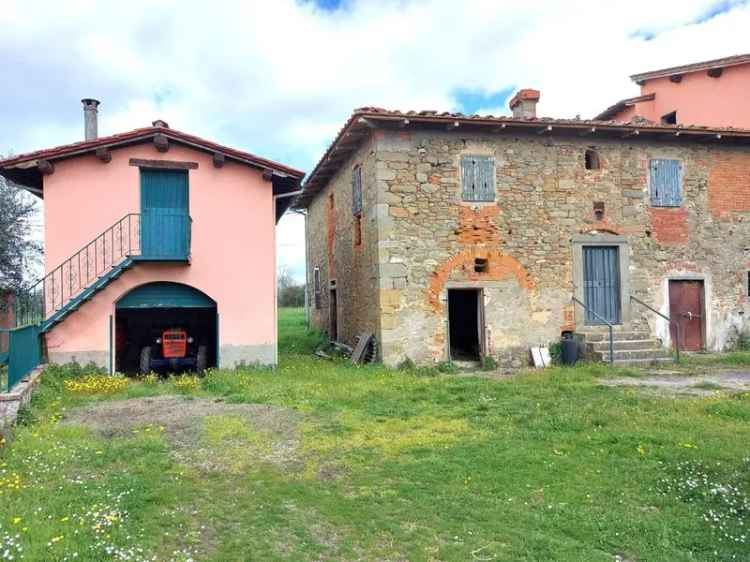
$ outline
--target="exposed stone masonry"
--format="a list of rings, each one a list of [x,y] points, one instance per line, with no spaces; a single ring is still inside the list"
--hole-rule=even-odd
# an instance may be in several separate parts
[[[484,289],[487,351],[507,364],[526,363],[529,345],[546,344],[559,338],[561,331],[580,328],[580,312],[572,308],[574,268],[571,245],[573,236],[610,234],[625,237],[631,265],[626,273],[632,294],[668,313],[668,279],[697,278],[704,280],[706,296],[706,345],[720,349],[743,328],[748,307],[745,277],[750,264],[750,184],[749,149],[697,144],[546,136],[427,131],[375,130],[366,144],[345,164],[309,208],[310,270],[319,262],[322,271],[327,268],[323,247],[327,231],[323,209],[331,192],[335,193],[336,211],[334,265],[338,276],[340,313],[347,339],[366,329],[374,330],[380,342],[384,361],[395,365],[407,357],[421,364],[447,360],[446,289],[453,287],[475,287]],[[649,159],[674,157],[684,163],[683,207],[675,209],[651,208],[648,187]],[[488,155],[495,159],[497,197],[495,203],[462,203],[459,167],[462,155]],[[363,163],[364,221],[361,254],[352,250],[351,168]],[[632,306],[628,328],[644,330],[667,341],[667,324],[640,307]],[[588,147],[598,152],[601,168],[587,171],[583,154]],[[474,271],[475,258],[487,260],[485,272]],[[321,310],[315,314],[316,324],[325,328],[326,318]]]

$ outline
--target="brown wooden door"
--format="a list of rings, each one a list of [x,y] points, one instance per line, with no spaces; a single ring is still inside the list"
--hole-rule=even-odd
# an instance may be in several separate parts
[[[676,333],[678,323],[680,328],[681,349],[688,351],[699,351],[704,349],[704,308],[703,304],[704,298],[704,287],[702,281],[684,280],[674,280],[669,282],[670,317],[673,321],[670,330],[672,341],[676,341],[677,333]]]

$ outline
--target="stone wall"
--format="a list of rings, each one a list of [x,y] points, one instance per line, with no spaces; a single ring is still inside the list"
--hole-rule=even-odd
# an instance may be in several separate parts
[[[329,310],[331,282],[335,281],[337,300],[338,340],[352,345],[355,337],[365,331],[377,334],[379,329],[377,278],[377,250],[378,228],[375,190],[366,188],[374,184],[375,165],[371,142],[364,142],[362,147],[349,159],[342,163],[338,171],[325,188],[310,204],[307,217],[308,289],[311,325],[328,333],[330,326]],[[355,238],[355,218],[352,212],[352,174],[354,166],[362,165],[363,207],[361,222],[361,243],[357,244]],[[320,284],[321,288],[320,307],[315,307],[314,272],[315,267],[320,268]]]
[[[668,279],[701,278],[706,290],[706,342],[709,348],[722,349],[743,327],[748,308],[746,272],[750,265],[750,207],[738,193],[750,193],[749,149],[684,143],[566,138],[502,134],[488,135],[466,132],[376,131],[374,182],[365,188],[376,191],[380,234],[378,245],[382,351],[385,362],[393,365],[408,357],[420,364],[447,360],[447,287],[480,287],[484,289],[488,352],[508,363],[526,362],[529,346],[558,340],[561,331],[575,329],[581,314],[570,305],[574,290],[571,239],[582,234],[613,234],[626,238],[631,266],[625,274],[632,294],[668,313]],[[650,208],[648,191],[648,164],[650,158],[677,158],[683,162],[685,203],[680,209]],[[459,167],[461,155],[486,155],[495,157],[497,196],[495,203],[462,203]],[[667,340],[669,327],[636,305],[627,314],[630,328],[645,329]],[[602,166],[597,170],[584,169],[584,152],[588,147],[597,151]],[[473,266],[476,257],[488,260],[486,272],[476,273]],[[604,208],[603,217],[594,212],[595,206]]]

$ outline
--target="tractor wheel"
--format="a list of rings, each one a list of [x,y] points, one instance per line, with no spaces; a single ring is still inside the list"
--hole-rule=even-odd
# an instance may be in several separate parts
[[[200,372],[204,371],[207,367],[207,346],[202,345],[198,347],[196,362],[196,370]]]
[[[148,374],[151,370],[151,352],[152,350],[150,346],[142,348],[140,356],[140,370],[139,368],[141,374]]]

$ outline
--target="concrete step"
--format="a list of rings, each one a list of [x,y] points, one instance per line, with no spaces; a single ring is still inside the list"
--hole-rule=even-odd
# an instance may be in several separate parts
[[[644,332],[625,330],[613,330],[614,339],[619,341],[642,340],[652,339],[651,334]],[[609,339],[609,334],[607,330],[601,331],[585,331],[577,332],[581,335],[584,336],[587,343],[606,341]]]
[[[661,340],[651,338],[647,339],[621,340],[616,338],[613,342],[613,346],[616,351],[624,350],[645,349],[651,349],[658,350],[662,348]],[[587,342],[587,345],[590,350],[594,352],[609,352],[609,341],[605,339],[604,341],[591,342]]]
[[[633,350],[614,350],[614,357],[615,361],[622,360],[633,360],[666,359],[670,359],[674,356],[667,350],[641,349],[635,349]],[[609,362],[609,352],[598,352],[595,354],[600,357],[602,361]]]

